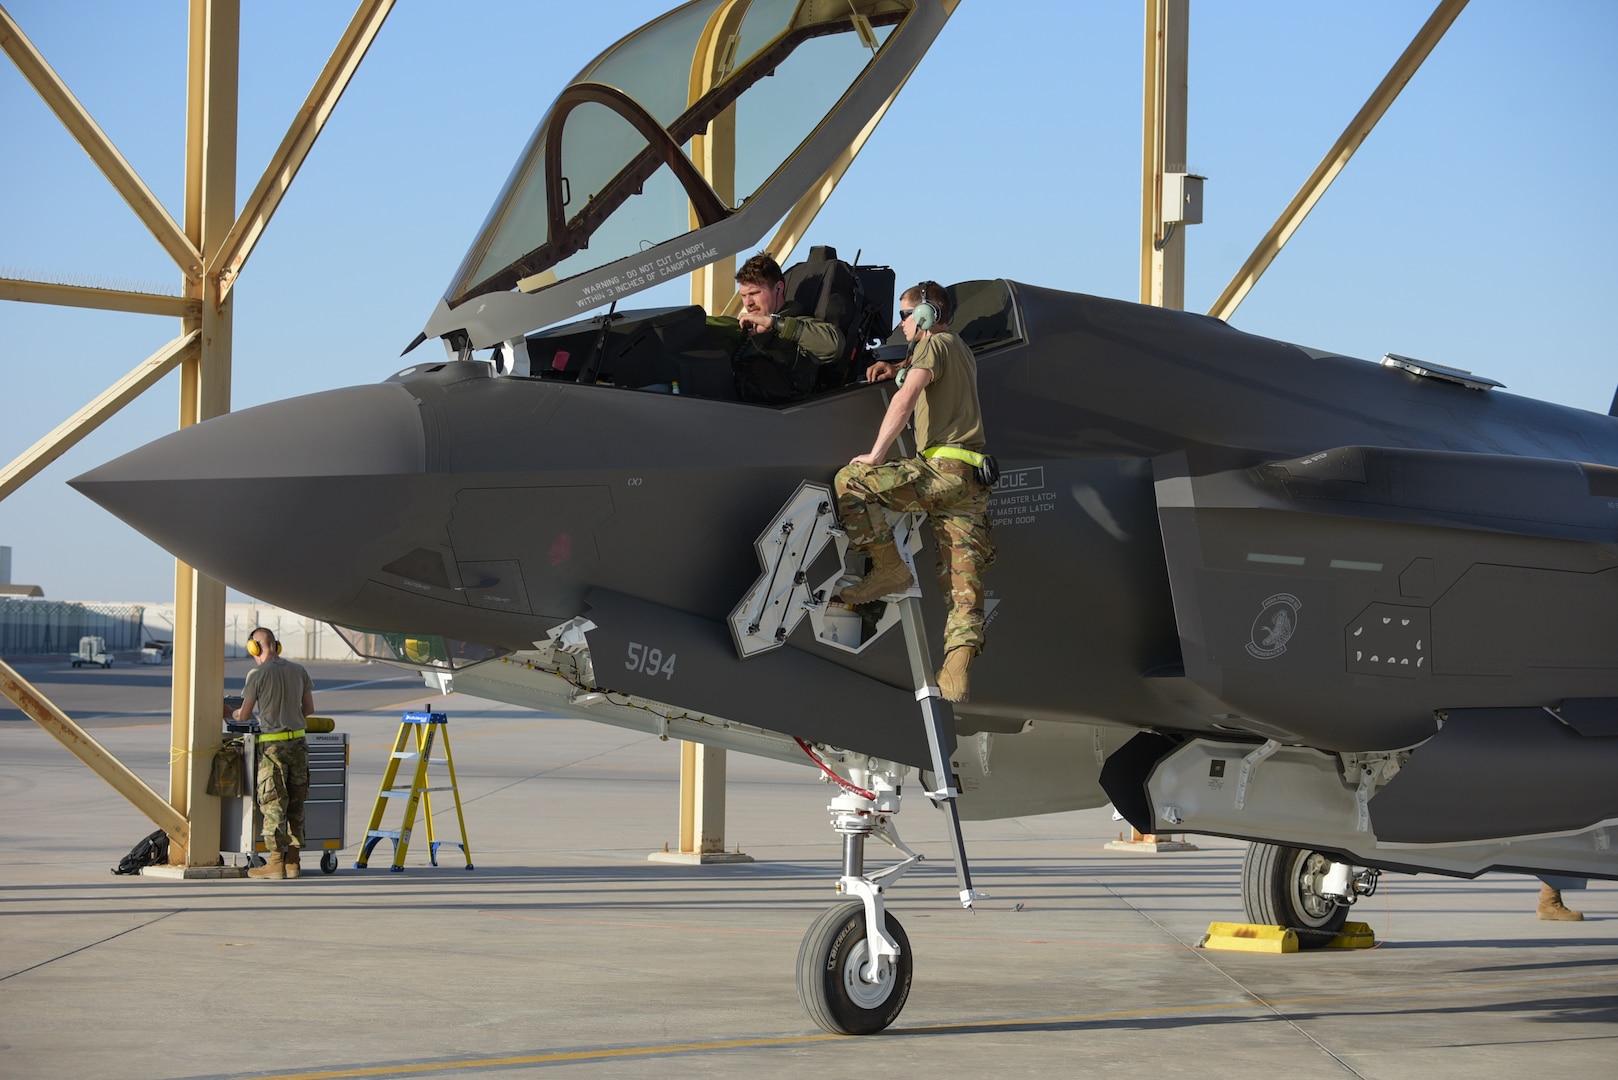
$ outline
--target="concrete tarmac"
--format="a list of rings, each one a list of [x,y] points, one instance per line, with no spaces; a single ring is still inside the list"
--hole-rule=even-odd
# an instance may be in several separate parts
[[[348,841],[338,871],[285,882],[183,881],[111,876],[108,869],[153,826],[15,709],[0,715],[0,1076],[22,1078],[668,1077],[820,1077],[899,1069],[911,1075],[1168,1077],[1331,1076],[1390,1078],[1610,1076],[1618,1056],[1618,885],[1599,881],[1567,897],[1588,921],[1550,924],[1534,919],[1535,879],[1495,874],[1473,881],[1389,874],[1351,916],[1373,926],[1379,948],[1269,956],[1197,949],[1210,920],[1240,921],[1240,843],[1194,836],[1198,852],[1151,856],[1103,850],[1119,830],[1106,809],[967,825],[977,886],[993,894],[974,914],[959,909],[942,817],[918,796],[907,799],[899,830],[929,860],[889,894],[915,950],[915,980],[906,1010],[888,1033],[863,1039],[828,1036],[813,1026],[795,997],[794,968],[802,933],[834,897],[840,850],[823,810],[831,791],[807,769],[730,754],[727,839],[757,861],[701,869],[646,861],[677,834],[677,744],[457,696],[431,700],[414,679],[379,665],[318,664],[317,703],[352,739]],[[475,870],[447,846],[430,867],[420,825],[403,873],[389,873],[385,842],[366,871],[352,865],[402,710],[429,702],[447,712]],[[73,716],[87,716],[97,738],[161,792],[167,787],[167,670],[16,664]],[[439,839],[456,838],[453,805],[441,795],[434,808]]]

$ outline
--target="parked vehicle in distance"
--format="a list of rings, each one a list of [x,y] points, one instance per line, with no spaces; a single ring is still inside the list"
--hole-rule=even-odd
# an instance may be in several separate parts
[[[88,664],[98,665],[103,668],[109,668],[113,661],[112,655],[107,652],[104,638],[97,636],[84,636],[80,638],[77,652],[70,654],[71,665],[75,668]]]

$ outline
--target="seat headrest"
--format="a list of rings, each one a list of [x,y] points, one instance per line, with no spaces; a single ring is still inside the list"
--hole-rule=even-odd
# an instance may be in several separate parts
[[[786,297],[797,302],[805,314],[839,327],[847,337],[852,331],[861,311],[857,279],[851,266],[838,259],[797,263],[784,273]]]

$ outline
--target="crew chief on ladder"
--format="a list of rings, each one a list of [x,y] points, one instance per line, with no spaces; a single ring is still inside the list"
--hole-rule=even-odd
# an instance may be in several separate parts
[[[250,720],[257,705],[259,726],[256,789],[258,807],[263,817],[263,834],[268,852],[265,865],[248,870],[249,879],[280,879],[301,877],[299,858],[304,841],[304,808],[309,790],[309,773],[304,721],[313,711],[312,681],[304,667],[280,658],[281,646],[270,630],[260,627],[250,632],[247,649],[257,664],[246,676],[242,704],[232,715],[238,721]]]
[[[840,590],[839,599],[849,605],[861,605],[910,588],[913,579],[897,548],[883,508],[900,512],[925,511],[939,543],[939,581],[949,607],[944,638],[945,659],[937,678],[942,697],[956,703],[969,699],[968,667],[984,644],[984,592],[981,573],[995,561],[987,513],[993,465],[986,480],[979,477],[987,462],[975,356],[961,338],[949,331],[950,299],[941,285],[928,280],[906,291],[901,298],[901,326],[912,351],[904,366],[875,363],[866,375],[873,382],[897,376],[898,388],[888,406],[870,452],[857,456],[836,474],[837,509],[851,545],[869,552],[872,567],[862,580]],[[887,462],[887,453],[913,415],[918,456]]]

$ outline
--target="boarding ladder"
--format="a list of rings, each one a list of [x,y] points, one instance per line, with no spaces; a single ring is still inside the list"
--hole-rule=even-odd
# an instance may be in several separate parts
[[[936,683],[920,605],[921,594],[913,554],[920,544],[919,530],[925,514],[887,512],[894,529],[895,544],[912,577],[912,586],[902,594],[885,598],[880,614],[872,625],[863,626],[860,616],[851,616],[852,625],[838,626],[827,600],[835,592],[848,558],[847,537],[836,517],[833,492],[823,485],[805,480],[754,542],[762,573],[730,615],[729,623],[739,655],[743,658],[783,646],[802,618],[809,617],[814,637],[823,645],[856,654],[895,625],[901,627],[937,789],[924,794],[946,812],[963,907],[971,908],[973,900],[987,896],[973,888],[960,821],[957,782],[946,751],[951,714],[947,712]],[[818,553],[830,543],[836,544],[835,569],[821,582],[810,578]]]
[[[355,866],[364,869],[375,846],[384,838],[394,842],[391,872],[402,871],[418,807],[424,814],[431,865],[437,866],[438,847],[446,844],[460,847],[466,860],[465,869],[472,870],[473,866],[449,739],[447,713],[422,711],[404,713]],[[431,792],[452,792],[461,838],[460,842],[436,840],[434,829]],[[389,799],[406,799],[402,822],[397,830],[380,829]],[[448,785],[429,786],[428,764],[447,766]],[[407,786],[395,786],[402,761],[411,763],[411,783]],[[431,757],[435,741],[442,738],[443,757]]]

